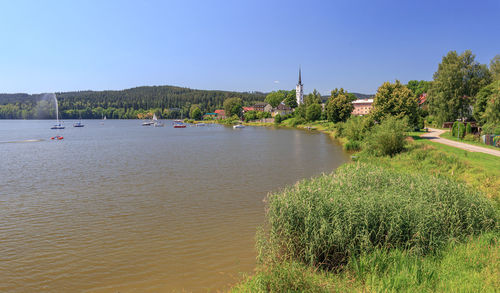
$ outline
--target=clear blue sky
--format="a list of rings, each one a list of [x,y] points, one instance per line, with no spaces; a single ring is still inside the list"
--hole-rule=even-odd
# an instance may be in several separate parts
[[[500,0],[482,1],[355,1],[164,1],[12,1],[2,0],[0,4],[0,93],[24,92],[34,93],[55,91],[121,89],[145,85],[174,85],[193,88],[245,91],[266,91],[295,88],[298,66],[302,64],[302,75],[305,91],[310,92],[315,88],[325,95],[338,86],[354,92],[373,93],[385,81],[420,79],[431,80],[442,57],[450,50],[463,51],[470,48],[479,62],[488,64],[495,55],[500,53]]]

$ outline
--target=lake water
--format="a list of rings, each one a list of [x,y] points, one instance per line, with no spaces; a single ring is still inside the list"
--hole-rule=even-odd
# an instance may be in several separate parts
[[[103,126],[97,121],[84,121],[85,128],[74,128],[68,120],[64,130],[51,130],[52,121],[24,121],[0,120],[0,292],[145,292],[222,290],[242,279],[240,273],[251,273],[255,266],[255,253],[254,249],[256,228],[264,223],[265,210],[263,200],[269,191],[275,191],[300,179],[331,171],[347,160],[348,156],[327,135],[306,131],[257,127],[237,129],[217,125],[174,129],[168,121],[164,128],[141,127],[138,120],[106,121]],[[48,139],[56,134],[64,136],[64,140],[54,141]]]

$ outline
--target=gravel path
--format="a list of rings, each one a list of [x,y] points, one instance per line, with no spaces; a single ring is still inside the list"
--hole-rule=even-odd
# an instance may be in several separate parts
[[[443,133],[447,131],[443,130],[437,129],[429,128],[429,132],[426,133],[420,136],[422,137],[436,142],[455,147],[469,151],[474,152],[480,152],[500,157],[500,151],[486,148],[478,146],[468,144],[455,141],[439,137]]]

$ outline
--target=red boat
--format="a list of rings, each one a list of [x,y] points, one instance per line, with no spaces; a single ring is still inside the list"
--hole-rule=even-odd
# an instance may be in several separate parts
[[[186,125],[184,124],[174,124],[174,128],[186,128]]]
[[[65,139],[63,138],[65,137],[61,136],[58,135],[50,138],[53,140],[60,140]]]

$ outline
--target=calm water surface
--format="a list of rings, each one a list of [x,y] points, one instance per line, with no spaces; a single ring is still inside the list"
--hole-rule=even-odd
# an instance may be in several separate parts
[[[251,273],[255,265],[254,239],[257,226],[264,223],[264,198],[269,191],[275,191],[300,179],[331,171],[347,160],[347,155],[324,134],[296,130],[248,127],[240,130],[222,126],[192,127],[174,130],[168,121],[165,128],[141,127],[139,121],[106,121],[104,125],[97,121],[84,121],[85,128],[73,128],[68,120],[65,130],[50,130],[51,121],[0,121],[0,292],[82,291],[91,292],[145,292],[222,290],[241,279],[240,272]],[[50,137],[56,134],[64,135],[63,141],[50,141]]]

